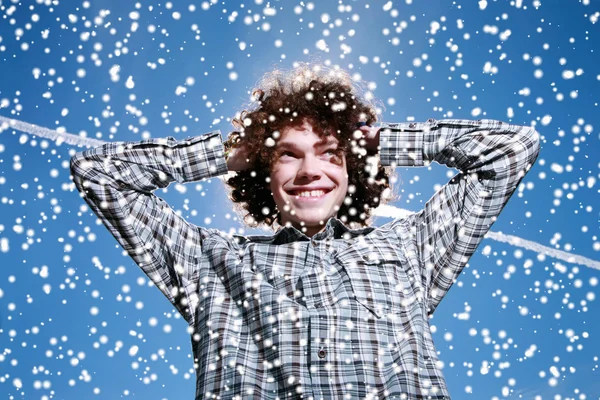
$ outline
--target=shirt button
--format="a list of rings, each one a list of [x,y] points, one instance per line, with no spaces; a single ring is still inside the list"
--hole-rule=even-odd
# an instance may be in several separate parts
[[[325,358],[327,353],[325,349],[323,348],[321,348],[318,352],[318,357],[322,359]]]

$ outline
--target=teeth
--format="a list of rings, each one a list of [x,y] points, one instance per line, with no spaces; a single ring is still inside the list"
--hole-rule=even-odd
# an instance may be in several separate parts
[[[297,192],[296,195],[296,196],[301,197],[317,197],[321,196],[325,194],[325,191],[321,190],[314,190],[310,191]]]

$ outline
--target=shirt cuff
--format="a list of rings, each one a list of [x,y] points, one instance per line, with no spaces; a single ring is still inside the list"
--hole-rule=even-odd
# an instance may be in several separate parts
[[[431,120],[424,123],[404,122],[406,123],[381,123],[380,128],[380,163],[384,166],[424,166],[423,145],[424,147],[424,134],[430,130],[434,121]]]
[[[183,141],[184,146],[179,148],[179,158],[182,164],[182,173],[184,180],[188,182],[223,175],[227,173],[228,171],[224,154],[224,148],[220,131],[216,131],[203,135],[189,138]]]

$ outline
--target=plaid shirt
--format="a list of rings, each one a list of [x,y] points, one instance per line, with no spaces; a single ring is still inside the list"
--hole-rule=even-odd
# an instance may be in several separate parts
[[[539,136],[534,129],[490,120],[430,120],[425,123],[383,124],[380,136],[380,157],[382,165],[423,166],[435,161],[461,171],[426,203],[424,210],[375,228],[351,230],[332,217],[323,231],[310,238],[291,226],[267,236],[229,236],[217,230],[195,226],[174,212],[170,206],[152,192],[175,181],[183,183],[221,175],[227,171],[219,132],[177,141],[172,137],[106,145],[76,154],[71,161],[71,169],[77,189],[116,239],[189,323],[197,375],[196,398],[300,398],[311,399],[350,398],[449,399],[449,395],[431,335],[428,316],[433,313],[536,158],[539,151]]]

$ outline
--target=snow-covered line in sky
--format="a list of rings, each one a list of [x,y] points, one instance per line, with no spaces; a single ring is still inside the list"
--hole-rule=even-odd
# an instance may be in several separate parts
[[[499,232],[494,232],[490,231],[485,236],[497,241],[506,243],[542,254],[571,263],[577,264],[600,270],[600,262],[585,257],[542,245],[536,242],[520,238],[516,236],[506,234]]]
[[[30,134],[65,143],[82,147],[90,147],[99,146],[108,142],[95,139],[81,137],[76,135],[65,132],[61,132],[21,121],[0,116],[0,133],[5,130],[10,128]],[[567,262],[586,266],[595,269],[600,270],[600,262],[578,255],[556,249],[531,241],[499,232],[493,232],[489,231],[485,237],[498,241],[529,250]],[[412,213],[411,211],[388,205],[382,205],[375,210],[375,216],[398,218]]]
[[[7,129],[11,128],[20,131],[33,135],[56,141],[58,143],[65,143],[82,147],[92,147],[99,146],[106,143],[106,142],[97,139],[87,138],[65,132],[54,130],[29,123],[0,116],[0,133]]]
[[[577,264],[600,270],[600,262],[578,255],[546,246],[539,243],[517,237],[499,232],[489,231],[485,237],[496,241],[505,243],[551,257],[570,263]],[[412,213],[411,211],[399,208],[389,205],[379,206],[375,211],[375,215],[385,217],[397,218],[406,216]]]

